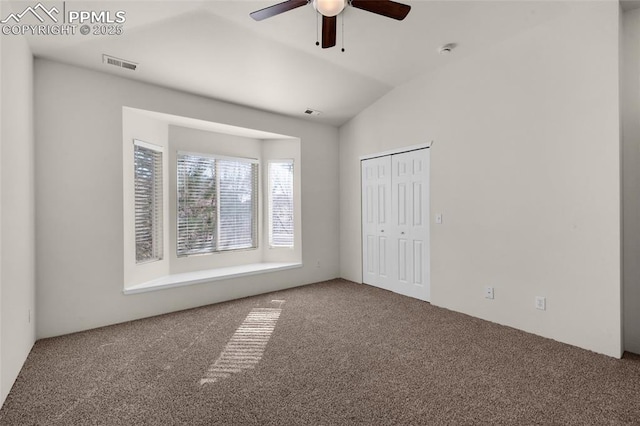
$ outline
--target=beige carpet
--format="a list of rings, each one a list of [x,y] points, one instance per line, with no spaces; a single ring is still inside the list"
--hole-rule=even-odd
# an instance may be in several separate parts
[[[640,424],[640,357],[630,356],[617,360],[453,312],[372,287],[337,280],[65,336],[37,342],[0,413],[1,425],[236,425],[247,424],[296,425],[487,424],[556,424],[567,425]]]

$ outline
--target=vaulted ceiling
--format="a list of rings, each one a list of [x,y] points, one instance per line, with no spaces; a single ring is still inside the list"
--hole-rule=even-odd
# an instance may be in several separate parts
[[[482,55],[484,49],[564,13],[571,13],[571,2],[549,1],[429,1],[403,1],[413,7],[405,21],[397,21],[348,7],[338,21],[338,46],[324,50],[315,45],[318,35],[318,18],[312,6],[308,5],[260,22],[250,19],[249,13],[278,1],[108,1],[66,1],[66,9],[126,11],[123,35],[28,36],[34,55],[256,108],[339,126],[395,87],[423,74],[474,55]],[[102,53],[139,63],[135,72],[102,64]],[[457,47],[451,55],[438,55],[438,47],[446,43],[457,43]],[[305,116],[304,111],[307,107],[323,112],[319,117]],[[11,7],[18,11],[31,2],[11,2]]]

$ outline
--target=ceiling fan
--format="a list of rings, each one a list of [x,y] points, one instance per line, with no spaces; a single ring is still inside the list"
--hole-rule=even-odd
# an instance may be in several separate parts
[[[344,10],[346,6],[350,6],[397,20],[402,20],[406,17],[410,10],[411,6],[389,0],[289,0],[251,13],[250,15],[254,20],[259,21],[266,19],[299,7],[312,3],[314,7],[322,16],[322,48],[329,48],[336,45],[337,22],[337,16]]]

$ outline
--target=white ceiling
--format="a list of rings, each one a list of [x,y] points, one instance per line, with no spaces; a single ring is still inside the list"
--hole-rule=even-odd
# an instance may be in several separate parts
[[[344,12],[344,41],[340,19],[338,23],[338,47],[324,50],[316,46],[316,15],[312,6],[308,5],[260,22],[249,18],[249,12],[280,2],[274,1],[109,1],[66,1],[66,10],[125,10],[127,19],[121,36],[29,36],[29,43],[35,55],[243,105],[339,126],[395,87],[423,74],[470,55],[481,54],[483,49],[563,13],[569,13],[572,1],[455,1],[403,1],[413,7],[405,21],[397,21],[349,7]],[[136,72],[102,64],[102,53],[140,63]],[[437,55],[439,45],[451,42],[459,44],[452,55]],[[35,1],[12,2],[11,7],[18,12]],[[302,114],[307,107],[324,112],[319,117],[312,117]],[[346,52],[340,50],[343,40]]]

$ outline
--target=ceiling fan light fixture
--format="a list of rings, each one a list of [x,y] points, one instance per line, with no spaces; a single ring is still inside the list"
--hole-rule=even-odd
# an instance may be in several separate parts
[[[336,16],[342,12],[346,6],[347,0],[313,0],[313,5],[316,10],[322,15],[327,17],[331,17]]]

